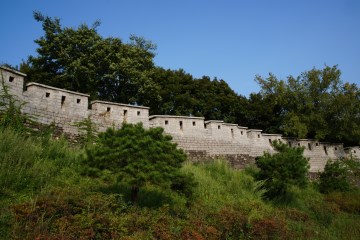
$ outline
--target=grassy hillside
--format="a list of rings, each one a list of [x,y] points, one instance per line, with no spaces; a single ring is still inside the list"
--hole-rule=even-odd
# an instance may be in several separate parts
[[[172,191],[149,185],[140,190],[138,204],[134,206],[129,203],[130,187],[116,182],[110,171],[99,178],[91,178],[83,174],[82,160],[85,150],[80,146],[70,146],[64,139],[54,140],[46,136],[39,137],[25,136],[9,129],[0,130],[0,238],[5,239],[349,239],[360,239],[360,191],[356,190],[345,193],[336,192],[326,195],[319,193],[315,182],[304,189],[292,188],[293,199],[285,204],[276,203],[263,200],[262,182],[256,182],[251,174],[257,169],[251,168],[241,171],[232,170],[225,162],[219,160],[208,164],[185,163],[181,171],[193,174],[197,184],[190,198]]]

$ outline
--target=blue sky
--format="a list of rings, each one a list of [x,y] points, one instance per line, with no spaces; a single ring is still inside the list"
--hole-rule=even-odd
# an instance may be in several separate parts
[[[37,45],[33,42],[43,34],[41,25],[33,19],[32,12],[36,10],[46,15],[60,18],[63,26],[76,27],[84,22],[90,25],[99,19],[102,23],[97,31],[104,37],[112,36],[127,41],[131,33],[142,36],[154,42],[158,46],[155,61],[156,65],[166,68],[175,69],[181,68],[196,77],[207,76],[223,79],[238,93],[246,96],[250,93],[260,91],[254,80],[255,75],[267,76],[270,71],[280,78],[285,78],[289,75],[298,75],[302,72],[314,68],[323,68],[325,64],[332,66],[337,64],[342,72],[342,80],[360,85],[360,1],[356,0],[271,0],[250,0],[246,1],[236,0],[183,0],[179,1],[163,0],[117,0],[96,1],[92,0],[63,0],[59,1],[37,0],[12,0],[2,2],[0,17],[1,36],[0,41],[0,62],[16,65],[29,56],[35,54]]]

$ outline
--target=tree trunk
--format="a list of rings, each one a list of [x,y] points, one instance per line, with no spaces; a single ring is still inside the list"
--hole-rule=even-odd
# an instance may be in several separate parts
[[[137,202],[138,198],[139,187],[137,186],[132,186],[131,191],[131,202],[134,204]]]

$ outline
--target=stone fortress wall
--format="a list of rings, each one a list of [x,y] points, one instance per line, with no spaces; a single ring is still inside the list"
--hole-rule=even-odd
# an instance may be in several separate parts
[[[325,143],[309,139],[297,139],[283,137],[279,134],[270,134],[262,133],[263,130],[251,129],[233,124],[225,123],[220,120],[206,120],[202,117],[196,117],[161,115],[149,116],[149,107],[137,106],[96,100],[89,103],[89,95],[52,87],[37,83],[29,83],[24,87],[25,74],[5,67],[0,67],[1,74],[0,78],[8,88],[10,93],[26,103],[22,109],[23,113],[33,117],[38,122],[45,124],[54,123],[66,133],[75,135],[79,133],[75,124],[88,118],[95,124],[99,131],[104,131],[109,127],[120,128],[123,122],[132,123],[142,122],[145,128],[158,127],[164,128],[164,132],[172,136],[178,147],[184,149],[192,160],[199,161],[210,158],[221,157],[228,159],[234,167],[241,168],[254,161],[255,157],[262,155],[264,151],[275,152],[271,144],[272,141],[279,140],[292,146],[303,146],[305,156],[310,158],[310,172],[322,171],[328,159],[335,159],[341,157],[354,157],[360,159],[360,147],[344,148],[342,144]],[[0,91],[3,85],[1,83]]]

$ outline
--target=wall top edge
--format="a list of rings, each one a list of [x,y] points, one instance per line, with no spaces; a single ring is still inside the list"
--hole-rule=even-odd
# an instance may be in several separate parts
[[[282,137],[282,134],[274,134],[264,133],[261,135],[266,136],[277,136]]]
[[[237,124],[227,123],[223,123],[223,125],[228,126],[237,126],[235,127],[239,126]]]
[[[204,122],[207,124],[210,123],[224,123],[224,121],[222,120],[208,120]]]
[[[134,105],[128,104],[119,103],[104,101],[99,100],[98,100],[91,101],[91,104],[94,104],[98,103],[107,105],[111,105],[122,106],[135,108],[148,109],[149,109],[149,107],[141,106]]]
[[[343,149],[360,149],[360,146],[351,146],[350,147],[346,147]]]
[[[34,82],[31,82],[25,85],[28,87],[36,86],[44,88],[58,91],[63,92],[64,92],[77,95],[86,97],[90,97],[90,95],[82,93],[72,91],[64,89],[54,87],[38,83]]]
[[[153,115],[149,116],[149,119],[162,118],[175,118],[190,119],[195,119],[202,120],[205,118],[203,117],[197,117],[187,116],[183,116],[167,115]]]
[[[248,129],[247,132],[262,132],[262,130],[258,129]]]
[[[11,72],[18,75],[23,76],[21,77],[26,77],[27,75],[23,73],[18,71],[4,66],[0,66],[0,69],[10,72]]]
[[[343,143],[335,143],[325,142],[321,142],[315,139],[299,139],[292,137],[282,137],[282,139],[287,140],[293,140],[299,142],[307,142],[318,143],[324,145],[332,145],[336,146],[343,145]]]

